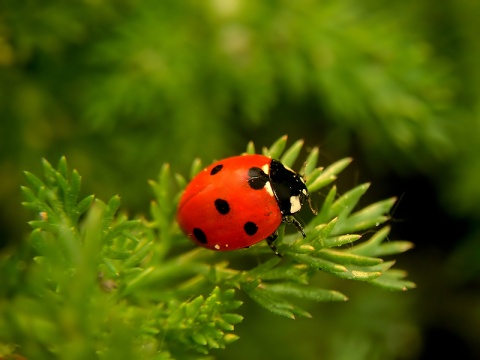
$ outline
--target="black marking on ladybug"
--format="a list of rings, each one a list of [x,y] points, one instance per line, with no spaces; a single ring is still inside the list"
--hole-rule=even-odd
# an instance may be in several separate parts
[[[256,167],[253,167],[248,170],[248,182],[250,187],[255,190],[259,190],[264,188],[266,183],[270,180],[268,175],[260,168]]]
[[[247,235],[252,236],[258,231],[258,226],[253,222],[252,222],[249,221],[244,224],[244,230]]]
[[[198,228],[194,228],[193,230],[193,234],[198,241],[204,244],[207,244],[207,238],[205,234],[202,230]]]
[[[270,166],[270,173],[271,185],[283,216],[288,216],[300,211],[302,204],[309,198],[308,191],[302,177],[293,171],[285,167],[283,164],[276,160],[272,160]]]
[[[229,213],[230,209],[229,203],[225,200],[219,198],[215,200],[214,203],[216,209],[220,214],[225,215]]]
[[[212,169],[210,173],[210,175],[214,175],[218,173],[221,169],[222,171],[223,166],[224,165],[221,164],[217,165],[213,168]]]

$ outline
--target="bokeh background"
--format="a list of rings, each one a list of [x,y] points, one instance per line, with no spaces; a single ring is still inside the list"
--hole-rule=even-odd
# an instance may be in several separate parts
[[[392,215],[392,238],[414,241],[416,249],[398,257],[398,267],[407,269],[419,288],[405,293],[389,293],[364,284],[353,284],[324,276],[321,285],[341,290],[351,298],[347,304],[304,304],[315,317],[293,321],[275,317],[247,300],[242,310],[246,320],[236,328],[242,339],[223,351],[212,352],[219,359],[408,359],[439,358],[452,350],[459,359],[480,359],[480,21],[480,2],[473,0],[366,1],[338,0],[257,1],[253,0],[165,1],[141,0],[0,1],[0,251],[10,251],[26,237],[29,215],[20,205],[19,185],[23,183],[22,170],[39,173],[42,156],[55,163],[63,153],[84,178],[84,195],[94,193],[103,200],[120,193],[123,206],[131,215],[146,213],[152,195],[146,181],[156,177],[162,163],[169,162],[175,172],[186,173],[195,156],[206,162],[240,153],[250,139],[258,146],[267,145],[285,133],[293,140],[304,138],[308,147],[319,146],[324,165],[348,155],[356,159],[340,180],[340,192],[367,180],[373,183],[364,204],[395,195],[400,199]]]

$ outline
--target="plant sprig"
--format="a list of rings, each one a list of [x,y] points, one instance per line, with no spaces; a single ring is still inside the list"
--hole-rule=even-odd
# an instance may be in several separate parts
[[[298,298],[313,301],[345,301],[348,297],[337,291],[312,285],[312,280],[319,271],[343,279],[367,282],[390,290],[404,290],[414,287],[401,270],[391,269],[395,261],[384,261],[381,257],[400,253],[412,247],[407,241],[387,241],[389,226],[383,226],[396,199],[387,199],[356,210],[359,201],[370,185],[362,184],[338,196],[336,186],[331,186],[318,213],[305,225],[306,239],[297,233],[285,233],[285,224],[280,227],[276,245],[283,258],[276,257],[266,244],[258,244],[248,249],[225,253],[198,248],[182,234],[175,220],[178,199],[187,181],[182,175],[173,175],[168,164],[162,167],[157,181],[149,181],[154,193],[149,218],[130,219],[120,211],[120,197],[114,196],[106,203],[90,195],[80,199],[81,178],[76,170],[70,171],[63,156],[56,167],[43,160],[44,180],[30,173],[25,173],[28,186],[22,187],[26,207],[34,211],[37,218],[29,223],[32,228],[29,245],[34,251],[25,271],[23,291],[4,289],[13,292],[13,299],[0,312],[0,344],[9,349],[17,348],[30,358],[33,353],[37,359],[61,357],[68,352],[71,358],[95,358],[104,359],[122,357],[149,359],[165,359],[208,354],[211,348],[221,348],[238,339],[234,326],[244,318],[238,311],[241,303],[236,294],[242,291],[264,308],[276,314],[290,318],[312,316],[298,304]],[[325,167],[316,167],[320,151],[316,147],[308,153],[303,169],[309,191],[315,193],[332,184],[351,159],[343,159]],[[279,159],[288,166],[293,166],[301,153],[304,142],[300,140],[287,148],[287,139],[285,135],[261,153]],[[255,259],[255,265],[248,268],[233,265],[249,258]],[[194,160],[190,173],[190,178],[202,169],[201,161]],[[248,143],[247,153],[255,153],[254,143]],[[36,326],[26,326],[27,317]]]

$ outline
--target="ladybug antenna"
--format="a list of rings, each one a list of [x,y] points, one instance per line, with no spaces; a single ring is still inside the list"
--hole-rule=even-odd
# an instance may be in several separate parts
[[[308,196],[307,199],[308,204],[310,209],[315,216],[316,214],[317,216],[318,212],[315,208],[314,210],[311,199],[311,196]]]

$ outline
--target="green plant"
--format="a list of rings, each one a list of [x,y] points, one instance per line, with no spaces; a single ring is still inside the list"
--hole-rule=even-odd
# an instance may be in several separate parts
[[[158,180],[150,182],[156,198],[151,204],[150,218],[129,219],[126,214],[119,212],[120,200],[117,195],[105,203],[91,195],[79,200],[81,179],[76,170],[70,171],[63,156],[56,169],[43,160],[44,181],[31,173],[25,172],[29,187],[22,187],[26,207],[37,213],[38,219],[29,222],[33,229],[28,241],[21,250],[0,259],[0,269],[5,278],[0,293],[0,342],[5,353],[15,351],[32,359],[68,358],[73,359],[162,359],[203,357],[213,348],[222,348],[238,338],[234,332],[234,325],[242,321],[239,309],[241,303],[236,294],[241,291],[269,311],[290,318],[311,315],[295,303],[295,298],[319,301],[345,301],[347,297],[338,291],[311,286],[311,280],[320,270],[344,279],[363,281],[392,290],[405,290],[415,285],[404,279],[405,273],[391,268],[395,261],[384,261],[379,257],[407,251],[412,244],[402,241],[385,241],[390,228],[379,226],[389,220],[388,213],[396,199],[381,201],[354,212],[357,203],[368,188],[368,184],[360,185],[342,195],[337,195],[335,186],[331,187],[318,213],[306,226],[306,239],[297,233],[287,234],[283,224],[276,245],[283,258],[275,256],[266,244],[259,244],[247,250],[221,253],[195,247],[180,231],[175,221],[176,204],[187,179],[179,175],[172,176],[169,165],[162,166]],[[304,170],[310,192],[315,193],[331,184],[351,160],[344,158],[325,168],[316,168],[319,151],[315,147],[306,158]],[[262,153],[279,159],[288,166],[294,165],[304,142],[298,141],[285,151],[287,137],[282,137]],[[194,161],[191,177],[202,168],[200,161]],[[254,145],[250,142],[246,152],[255,153]],[[360,232],[373,235],[361,237]]]

